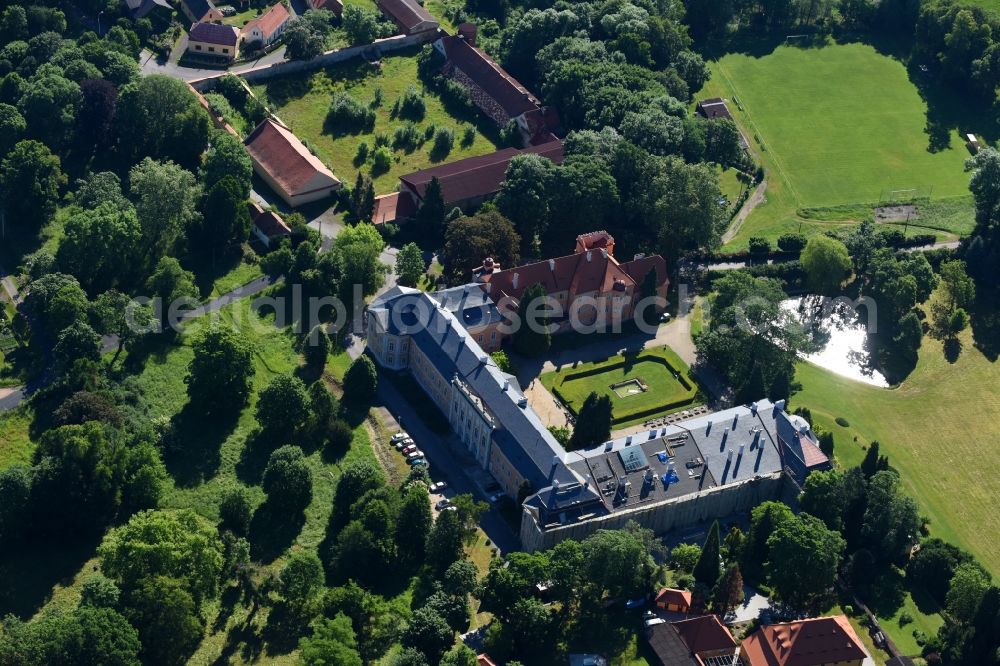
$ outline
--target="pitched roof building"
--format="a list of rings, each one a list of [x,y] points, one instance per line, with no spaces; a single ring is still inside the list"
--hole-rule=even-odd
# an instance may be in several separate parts
[[[403,34],[409,35],[438,29],[439,23],[425,8],[415,0],[377,0],[378,6],[385,16],[394,22]]]
[[[257,202],[252,201],[248,203],[248,210],[252,223],[252,230],[255,237],[266,247],[270,247],[271,242],[290,235],[291,231],[281,216],[271,210],[265,211]]]
[[[484,52],[476,46],[477,29],[473,24],[463,23],[458,27],[458,34],[444,36],[434,42],[434,47],[445,60],[441,72],[467,89],[474,104],[500,127],[505,127],[510,121],[515,120],[526,145],[539,145],[554,140],[560,123],[558,114],[551,107],[543,107],[541,103],[531,92]]]
[[[267,12],[248,22],[242,29],[242,38],[248,42],[259,42],[265,46],[270,45],[279,38],[290,19],[290,14],[283,4],[279,2],[270,8]]]
[[[187,52],[204,56],[215,57],[227,60],[235,59],[240,39],[240,33],[238,29],[232,26],[220,24],[203,22],[192,25],[188,35]]]
[[[669,283],[666,261],[659,255],[637,255],[632,261],[621,263],[614,256],[614,240],[610,233],[603,231],[578,236],[574,253],[561,257],[501,270],[484,266],[474,270],[474,277],[480,282],[487,284],[492,299],[499,304],[504,301],[512,310],[528,288],[540,284],[547,295],[557,300],[562,309],[562,315],[550,318],[551,323],[569,324],[571,315],[575,311],[583,323],[625,321],[632,318],[641,295],[641,289],[650,271],[655,271],[656,294],[665,299]]]
[[[731,660],[736,656],[738,644],[730,632],[715,614],[674,622],[673,627],[692,653],[705,662],[714,657]]]
[[[703,666],[695,657],[670,623],[660,623],[647,628],[646,633],[646,639],[654,660],[654,666]]]
[[[689,612],[692,602],[692,593],[687,590],[668,588],[661,588],[655,598],[655,605],[659,608],[674,612]]]
[[[196,23],[200,22],[221,21],[224,17],[221,11],[217,9],[212,0],[180,0],[180,6],[182,11],[189,20]]]
[[[740,656],[746,666],[860,666],[869,655],[845,615],[838,615],[764,626],[746,638],[740,646]]]
[[[339,17],[341,16],[344,8],[343,0],[308,0],[309,4],[312,9],[324,9],[332,12]]]
[[[556,141],[551,143],[522,150],[507,148],[485,155],[459,160],[400,176],[401,194],[411,197],[412,206],[406,210],[414,212],[423,200],[427,186],[434,178],[438,178],[446,208],[476,206],[498,192],[503,182],[510,161],[517,155],[532,153],[548,158],[556,164],[561,164],[564,158],[562,142]],[[383,216],[382,222],[391,222],[396,219]],[[400,213],[399,219],[405,217]]]
[[[295,207],[323,199],[335,193],[341,186],[341,182],[294,134],[290,129],[273,119],[267,118],[244,140],[256,173],[291,206]]]
[[[145,17],[155,10],[163,10],[167,16],[173,9],[167,0],[125,0],[125,3],[132,18],[136,19],[140,19]]]

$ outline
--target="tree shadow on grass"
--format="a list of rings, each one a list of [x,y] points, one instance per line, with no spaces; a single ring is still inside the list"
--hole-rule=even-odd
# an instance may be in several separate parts
[[[100,535],[67,542],[45,540],[22,542],[15,548],[9,547],[0,552],[0,615],[11,613],[23,619],[28,619],[51,598],[52,588],[57,584],[69,584],[85,562],[92,557],[100,541]]]
[[[286,550],[290,547],[301,530],[305,522],[305,517],[302,511],[293,513],[275,506],[271,501],[265,501],[254,514],[250,527],[249,536],[251,555],[251,559],[266,564],[271,563]]]
[[[191,487],[214,476],[219,469],[220,461],[220,452],[222,444],[234,431],[239,419],[239,413],[205,415],[189,403],[171,421],[172,430],[165,450],[164,461],[168,471],[179,487]]]
[[[943,344],[943,351],[945,359],[951,364],[956,363],[962,351],[962,343],[957,337],[948,337]]]
[[[991,362],[995,362],[1000,355],[1000,303],[997,296],[981,293],[978,297],[970,313],[970,323],[975,347]]]
[[[238,267],[242,262],[242,252],[233,250],[227,251],[217,251],[214,258],[211,252],[203,255],[193,255],[185,263],[191,262],[186,267],[195,274],[195,283],[203,300],[211,295],[215,281]]]
[[[254,430],[248,435],[239,460],[236,466],[237,477],[244,483],[248,485],[258,485],[261,481],[264,469],[272,452],[276,447],[269,437],[265,436],[259,428]]]
[[[876,616],[883,618],[892,617],[903,605],[907,591],[907,584],[903,575],[893,568],[887,567],[877,574],[871,583],[862,589],[862,594],[865,602]]]

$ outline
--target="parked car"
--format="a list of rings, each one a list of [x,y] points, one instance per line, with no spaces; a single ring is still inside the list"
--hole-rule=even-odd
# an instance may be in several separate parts
[[[489,500],[492,504],[496,504],[500,502],[507,497],[504,492],[497,492],[490,496]]]
[[[646,601],[646,597],[638,597],[640,598],[631,599],[627,600],[625,605],[627,609],[632,609],[641,607],[645,605]]]
[[[412,466],[425,465],[423,466],[429,465],[425,458],[419,457],[414,458],[407,458],[407,463]]]
[[[666,623],[666,620],[657,617],[657,618],[646,619],[644,623],[646,628],[649,628],[658,625]]]
[[[439,482],[432,483],[429,489],[431,493],[439,493],[447,487],[447,483],[443,481],[437,481]]]
[[[413,445],[414,441],[410,438],[405,438],[395,443],[395,447],[397,450],[401,450],[408,446]]]
[[[413,459],[425,457],[424,456],[423,452],[415,448],[410,451],[406,453],[406,457],[411,460]]]
[[[417,446],[414,444],[409,444],[405,446],[401,449],[401,450],[404,455],[408,454],[413,451],[417,450]]]
[[[439,511],[443,510],[448,507],[452,505],[451,500],[446,498],[440,500],[435,504],[435,508]]]
[[[390,439],[391,443],[395,444],[401,441],[409,438],[409,434],[404,431],[402,431],[392,435]]]

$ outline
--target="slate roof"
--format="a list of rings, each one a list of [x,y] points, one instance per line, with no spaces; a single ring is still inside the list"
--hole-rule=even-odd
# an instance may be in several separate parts
[[[410,33],[422,23],[431,22],[435,27],[439,24],[430,13],[415,0],[378,0],[377,4],[382,11],[402,29]]]
[[[315,156],[304,145],[291,130],[268,117],[244,141],[249,153],[275,180],[283,190],[293,196],[299,193],[320,173],[336,183],[340,182],[329,169]]]
[[[451,312],[462,324],[466,329],[477,328],[502,321],[501,313],[481,285],[469,284],[439,291],[432,293],[431,297]]]
[[[498,192],[505,176],[510,160],[519,154],[528,153],[538,154],[549,159],[557,164],[562,164],[564,157],[562,142],[551,142],[546,144],[521,150],[506,148],[487,155],[468,158],[418,171],[400,177],[401,182],[412,190],[421,199],[425,196],[426,186],[436,177],[441,185],[443,197],[446,205],[452,205],[468,200],[491,195]]]
[[[732,116],[725,101],[720,98],[711,98],[703,100],[697,104],[697,108],[698,112],[708,119],[720,118],[725,118],[732,119]]]
[[[481,50],[469,44],[465,38],[459,35],[450,35],[440,39],[448,62],[445,68],[445,74],[452,67],[457,67],[502,108],[507,115],[513,118],[530,111],[538,110],[540,105],[538,100],[522,85]]]
[[[290,19],[290,15],[288,11],[282,3],[278,2],[262,15],[248,22],[243,28],[243,33],[248,34],[255,28],[259,29],[265,40],[269,39],[280,27]]]
[[[648,628],[646,636],[650,649],[660,666],[701,666],[696,658],[692,656],[687,646],[670,623],[662,623]]]
[[[396,287],[369,304],[369,316],[378,317],[386,330],[394,334],[408,336],[434,366],[438,373],[448,380],[458,375],[481,400],[498,424],[491,438],[521,475],[538,488],[554,483],[577,483],[581,480],[564,464],[566,453],[546,428],[532,408],[522,401],[523,394],[509,376],[504,374],[468,333],[453,313],[424,292],[404,287]]]
[[[692,653],[699,654],[707,652],[730,650],[734,653],[738,645],[732,635],[719,619],[717,615],[707,615],[672,623],[674,628]]]
[[[189,32],[189,40],[198,42],[235,47],[239,39],[239,33],[238,29],[232,26],[212,23],[195,23]]]
[[[869,656],[845,615],[837,615],[766,626],[753,633],[742,642],[742,652],[749,660],[748,666],[818,666],[824,664],[860,660]]]

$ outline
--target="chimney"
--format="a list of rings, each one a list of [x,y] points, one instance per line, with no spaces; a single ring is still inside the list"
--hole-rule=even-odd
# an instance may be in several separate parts
[[[556,263],[554,259],[550,259],[548,260],[550,271],[554,272]]]
[[[591,262],[592,258],[592,254],[590,250],[589,249],[586,253],[586,260],[588,263]]]
[[[752,447],[759,445],[760,440],[761,436],[761,430],[756,430],[754,436]]]
[[[631,445],[632,441],[632,436],[630,435],[629,434],[626,438],[625,445],[627,446]]]
[[[512,285],[514,289],[518,289],[519,279],[519,273],[515,272],[513,276],[513,280]]]
[[[783,411],[785,407],[786,401],[783,399],[774,403],[774,408],[779,411]]]
[[[756,415],[758,411],[758,407],[756,402],[752,402],[750,406],[751,414]]]
[[[732,462],[733,456],[733,450],[729,448],[727,458],[727,462]]]
[[[605,259],[609,258],[608,257],[608,252],[606,248],[602,248],[601,250],[602,256]]]
[[[739,447],[739,456],[742,457],[745,447],[745,443],[741,443]]]
[[[505,380],[503,384],[502,391],[506,392],[507,391],[509,390],[509,380]]]

